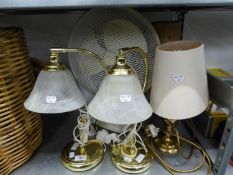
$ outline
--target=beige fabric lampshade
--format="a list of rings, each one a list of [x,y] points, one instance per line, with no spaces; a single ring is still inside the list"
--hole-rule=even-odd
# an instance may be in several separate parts
[[[177,120],[190,118],[195,116],[201,113],[207,108],[208,104],[208,91],[206,69],[204,51],[204,46],[202,43],[193,41],[175,41],[177,42],[172,42],[158,46],[154,66],[154,71],[152,83],[151,96],[151,105],[155,114],[168,119],[173,119]]]
[[[131,75],[107,75],[104,79],[97,93],[93,99],[88,106],[88,110],[89,114],[98,120],[108,123],[115,124],[129,124],[141,122],[149,118],[153,112],[152,109],[144,95],[139,81],[136,75],[135,74]]]
[[[24,104],[25,108],[31,111],[39,113],[61,113],[75,110],[83,106],[86,102],[79,89],[75,81],[71,72],[67,69],[59,71],[46,71],[42,70],[39,75],[32,91],[30,95],[27,99]]]

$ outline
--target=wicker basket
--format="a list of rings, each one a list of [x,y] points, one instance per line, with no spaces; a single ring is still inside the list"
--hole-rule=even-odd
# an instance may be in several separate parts
[[[35,79],[33,71],[28,54],[28,51],[24,39],[23,30],[18,28],[0,28],[0,175],[7,175],[30,158],[35,149],[40,145],[42,138],[42,125],[40,117],[38,114],[27,111],[22,105],[29,94],[33,86]]]

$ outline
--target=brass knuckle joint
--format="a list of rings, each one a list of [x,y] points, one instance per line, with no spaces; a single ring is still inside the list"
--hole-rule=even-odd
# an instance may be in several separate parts
[[[116,63],[117,62],[116,64],[119,66],[124,66],[128,63],[127,62],[126,58],[122,57],[117,57],[116,61],[117,59]]]
[[[66,69],[65,66],[66,65],[63,65],[60,61],[59,55],[58,53],[50,52],[50,55],[49,62],[44,68],[45,71],[53,71],[51,72],[55,71],[53,72],[57,71],[61,71]]]
[[[114,66],[110,69],[109,74],[116,75],[128,75],[135,74],[135,71],[128,65],[127,60],[125,55],[130,52],[134,51],[134,49],[138,50],[135,48],[122,48],[117,51],[116,62]]]
[[[121,70],[113,70],[115,69],[120,68],[115,66],[118,65],[118,61],[112,68],[109,72],[110,74],[119,75],[129,75],[135,73],[133,69],[127,64],[127,60],[125,55],[128,53],[136,52],[140,54],[143,58],[144,64],[144,72],[145,76],[144,77],[144,82],[143,89],[144,91],[147,85],[148,70],[148,66],[147,59],[148,61],[147,54],[141,48],[137,47],[133,47],[129,48],[122,48],[117,51],[117,59],[120,58],[124,58],[126,60],[125,63],[124,67],[122,66]]]

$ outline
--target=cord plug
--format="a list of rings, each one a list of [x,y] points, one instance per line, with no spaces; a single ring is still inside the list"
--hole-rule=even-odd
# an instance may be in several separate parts
[[[117,133],[113,133],[109,134],[108,131],[107,131],[103,129],[99,131],[98,130],[96,137],[97,140],[101,140],[100,141],[109,145],[111,143],[117,143],[119,140],[116,134]]]
[[[154,138],[157,137],[160,130],[161,129],[154,126],[156,125],[150,124],[146,126],[145,131],[148,137],[149,136],[150,136]]]

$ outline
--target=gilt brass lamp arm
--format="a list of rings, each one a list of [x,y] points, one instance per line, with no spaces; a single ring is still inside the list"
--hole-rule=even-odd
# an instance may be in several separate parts
[[[117,56],[120,57],[126,57],[124,56],[128,53],[135,52],[137,52],[142,55],[142,56],[144,60],[144,70],[145,74],[144,79],[143,90],[144,92],[147,85],[148,70],[148,66],[147,62],[148,58],[146,53],[143,51],[144,50],[138,47],[132,47],[130,48],[123,48],[118,50]]]
[[[55,71],[64,70],[65,68],[65,66],[61,63],[60,58],[60,54],[69,53],[81,53],[93,57],[99,61],[105,71],[106,74],[108,74],[108,70],[109,71],[106,65],[102,59],[96,54],[95,53],[90,51],[90,50],[79,48],[51,48],[50,51],[50,56],[49,63],[44,69],[48,71]],[[144,78],[143,91],[145,90],[147,84],[148,68],[147,59],[147,55],[141,48],[137,47],[134,47],[130,48],[123,48],[118,50],[117,57],[125,57],[126,54],[132,52],[137,52],[142,55],[142,56],[144,60],[144,70],[145,74]]]
[[[81,53],[87,55],[88,55],[97,59],[103,67],[105,71],[106,75],[108,72],[107,67],[103,61],[98,55],[93,52],[90,51],[86,49],[78,48],[51,48],[50,51],[50,58],[49,63],[46,67],[45,69],[49,71],[53,71],[64,70],[65,66],[61,63],[59,55],[61,54],[68,53]]]

